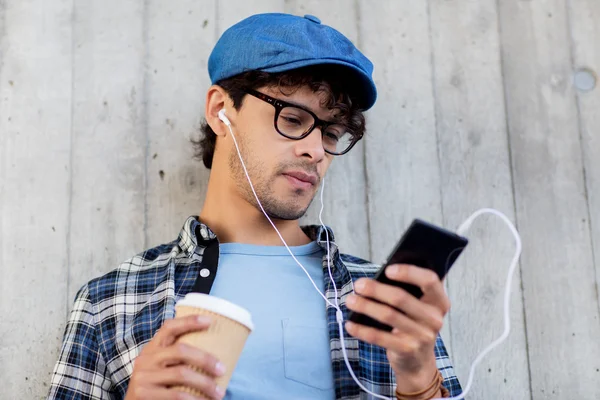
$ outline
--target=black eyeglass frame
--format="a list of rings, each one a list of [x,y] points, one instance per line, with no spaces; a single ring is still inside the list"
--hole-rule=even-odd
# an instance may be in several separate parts
[[[243,89],[244,92],[267,103],[271,104],[275,108],[274,123],[274,127],[279,134],[291,140],[301,140],[308,136],[315,128],[320,127],[322,135],[325,133],[327,128],[332,125],[344,125],[337,122],[330,122],[319,119],[317,115],[310,110],[306,108],[296,104],[289,103],[285,101],[277,99],[252,89]],[[281,110],[287,107],[291,107],[300,109],[306,112],[312,116],[315,122],[306,132],[299,136],[290,136],[280,131],[278,127],[277,123]],[[349,152],[354,146],[363,136],[362,134],[349,133],[352,135],[352,141],[348,147],[342,152],[332,152],[324,148],[325,152],[334,156],[343,155]]]

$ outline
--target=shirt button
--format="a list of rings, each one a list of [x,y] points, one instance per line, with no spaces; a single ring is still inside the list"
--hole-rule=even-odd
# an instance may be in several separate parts
[[[200,276],[204,278],[208,277],[210,274],[210,273],[209,269],[205,268],[203,268],[200,272]]]
[[[308,15],[308,14],[303,17],[309,20],[318,24],[321,24],[321,20],[317,17],[313,15]]]

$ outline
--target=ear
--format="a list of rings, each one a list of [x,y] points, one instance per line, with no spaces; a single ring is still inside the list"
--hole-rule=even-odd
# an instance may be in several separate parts
[[[210,126],[217,136],[226,136],[229,132],[226,126],[218,117],[218,113],[221,109],[225,108],[229,110],[233,110],[233,104],[230,98],[223,88],[217,85],[213,85],[208,89],[205,106],[205,117],[208,125]]]

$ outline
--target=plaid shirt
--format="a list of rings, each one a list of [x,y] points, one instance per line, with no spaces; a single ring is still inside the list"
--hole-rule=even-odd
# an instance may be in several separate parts
[[[174,317],[174,304],[191,291],[209,293],[217,272],[218,256],[218,242],[216,236],[195,217],[189,217],[185,223],[176,241],[147,250],[123,263],[116,269],[84,285],[76,295],[74,306],[67,323],[60,355],[53,373],[48,399],[121,399],[125,396],[135,360],[144,345],[151,340],[164,321]],[[387,360],[385,349],[365,343],[345,334],[345,344],[351,366],[365,387],[373,392],[393,398],[395,386],[394,374]],[[329,235],[332,272],[339,294],[339,304],[346,320],[348,312],[345,303],[347,297],[353,290],[353,282],[360,277],[372,277],[379,267],[361,259],[339,253],[331,230],[327,228]],[[336,399],[366,399],[368,395],[360,390],[347,370],[341,349],[335,309],[328,304],[326,310],[335,388]],[[442,340],[439,336],[435,348],[437,365],[444,378],[444,385],[453,396],[462,392]],[[303,227],[304,232],[325,250],[327,245],[325,229],[319,226]],[[327,270],[327,250],[323,259],[326,296],[334,303],[334,291]],[[199,274],[204,268],[211,272],[204,278]]]

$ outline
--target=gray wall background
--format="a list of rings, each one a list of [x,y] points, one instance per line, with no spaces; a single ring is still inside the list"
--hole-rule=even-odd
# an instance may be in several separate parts
[[[0,0],[0,377],[3,399],[44,398],[75,292],[85,282],[116,267],[119,262],[148,247],[174,239],[187,216],[200,212],[209,172],[192,159],[188,139],[198,129],[209,79],[206,70],[208,54],[222,30],[252,13],[274,11],[316,15],[351,38],[374,62],[380,100],[368,114],[368,135],[348,156],[336,159],[329,175],[324,220],[336,229],[342,250],[381,262],[409,222],[416,216],[453,229],[479,207],[496,207],[515,221],[525,243],[519,271],[512,284],[511,319],[513,330],[507,342],[485,359],[477,371],[471,399],[600,399],[600,332],[598,283],[600,244],[600,91],[595,85],[596,71],[600,70],[600,2],[596,0],[459,0],[353,1],[213,0],[147,1]],[[502,293],[514,245],[507,228],[495,217],[482,217],[471,229],[472,244],[446,280],[453,307],[443,332],[460,378],[465,385],[469,367],[478,352],[502,332]],[[305,219],[316,223],[318,206]]]

